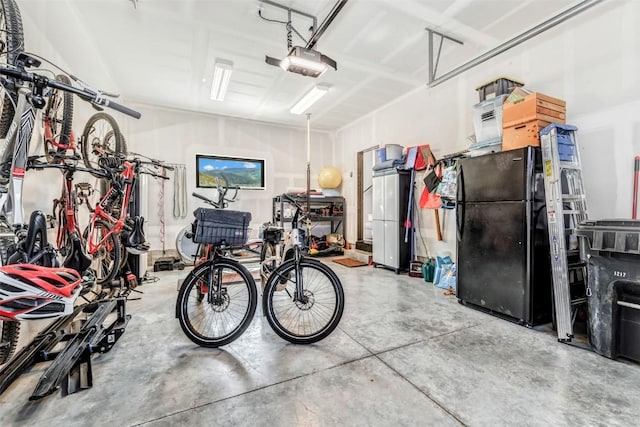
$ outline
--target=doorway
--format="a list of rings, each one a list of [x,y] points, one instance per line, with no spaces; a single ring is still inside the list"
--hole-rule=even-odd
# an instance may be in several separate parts
[[[375,146],[358,152],[357,155],[357,232],[356,249],[372,252],[372,244],[373,240],[372,223],[373,202],[372,191],[372,173],[375,162],[375,150],[379,147]]]

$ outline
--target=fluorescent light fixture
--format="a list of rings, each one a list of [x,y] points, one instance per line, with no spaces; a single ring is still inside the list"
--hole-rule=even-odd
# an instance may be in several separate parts
[[[214,70],[210,96],[212,100],[221,101],[224,99],[233,69],[233,62],[228,60],[221,59],[217,59],[214,66]]]
[[[330,89],[330,85],[320,84],[315,86],[300,99],[289,111],[293,114],[301,114],[309,108],[322,97],[327,94]]]

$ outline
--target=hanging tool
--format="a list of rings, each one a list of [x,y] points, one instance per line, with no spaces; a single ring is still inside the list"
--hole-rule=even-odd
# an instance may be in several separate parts
[[[186,169],[185,165],[175,165],[174,182],[173,217],[179,219],[186,218],[187,214],[187,205],[186,182]]]
[[[405,229],[405,233],[404,242],[407,243],[409,238],[410,230],[412,227],[412,212],[414,192],[415,173],[415,169],[411,168],[411,176],[410,187],[409,200],[407,208],[407,214],[406,219],[404,225]],[[411,258],[413,261],[413,253],[411,253]]]

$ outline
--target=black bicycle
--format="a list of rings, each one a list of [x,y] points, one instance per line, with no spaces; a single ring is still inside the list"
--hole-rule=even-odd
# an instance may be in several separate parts
[[[257,293],[255,281],[245,266],[225,255],[233,245],[242,245],[246,239],[246,229],[251,217],[250,213],[227,210],[198,208],[195,213],[197,218],[193,228],[193,242],[211,245],[210,258],[196,266],[183,282],[177,298],[176,314],[182,329],[189,339],[200,346],[217,347],[228,344],[239,337],[248,327],[255,313],[257,302]],[[341,319],[344,307],[344,292],[339,278],[327,265],[303,255],[307,248],[304,232],[298,225],[305,220],[302,207],[291,199],[296,208],[292,228],[285,238],[285,246],[290,243],[294,256],[271,270],[263,292],[263,312],[273,330],[282,338],[295,344],[309,344],[322,340],[334,331]]]

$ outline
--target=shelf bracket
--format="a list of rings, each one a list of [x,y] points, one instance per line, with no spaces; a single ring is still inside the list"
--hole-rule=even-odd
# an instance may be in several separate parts
[[[428,34],[429,52],[429,71],[428,82],[429,84],[435,80],[443,43],[445,39],[451,41],[460,45],[464,45],[463,42],[429,28],[425,28]],[[439,44],[438,49],[436,54],[434,51],[434,35],[439,37]]]

